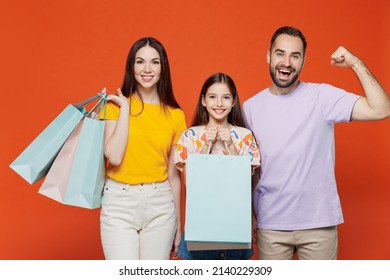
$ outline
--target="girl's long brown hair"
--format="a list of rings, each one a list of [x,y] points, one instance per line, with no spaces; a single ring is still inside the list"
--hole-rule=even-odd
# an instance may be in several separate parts
[[[192,126],[206,125],[209,121],[209,115],[206,108],[202,104],[202,97],[206,97],[205,96],[209,87],[216,83],[222,83],[226,84],[230,91],[233,96],[235,106],[231,110],[228,116],[228,121],[231,125],[245,127],[245,124],[242,113],[238,94],[235,83],[231,77],[224,73],[216,73],[207,78],[201,89],[198,101],[193,120]]]

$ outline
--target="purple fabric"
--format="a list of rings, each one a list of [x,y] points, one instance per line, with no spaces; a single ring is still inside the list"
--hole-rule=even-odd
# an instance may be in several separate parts
[[[254,195],[254,204],[258,219],[257,227],[261,229],[284,230],[297,230],[330,226],[343,223],[343,217],[334,172],[334,122],[349,122],[354,104],[360,96],[345,91],[326,84],[317,84],[300,82],[299,86],[291,93],[279,96],[272,95],[267,88],[243,103],[245,116],[248,126],[253,132],[259,145],[261,156],[261,178]]]

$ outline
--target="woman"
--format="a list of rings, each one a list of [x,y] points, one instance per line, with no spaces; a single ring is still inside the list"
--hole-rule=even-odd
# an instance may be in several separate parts
[[[174,96],[172,88],[168,58],[165,50],[161,43],[153,38],[142,38],[132,46],[128,55],[122,89],[118,89],[118,95],[108,95],[109,102],[106,109],[105,144],[105,156],[109,164],[107,171],[107,180],[104,190],[100,220],[101,228],[101,236],[105,259],[168,259],[173,243],[175,253],[181,238],[180,223],[180,196],[181,186],[180,175],[172,162],[176,144],[181,134],[186,128],[184,114]]]

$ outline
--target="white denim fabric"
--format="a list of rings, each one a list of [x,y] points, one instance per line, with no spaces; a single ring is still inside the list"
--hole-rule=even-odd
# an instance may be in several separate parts
[[[156,260],[169,259],[170,254],[176,229],[176,214],[172,191],[168,181],[157,183],[132,185],[124,184],[108,179],[104,188],[100,218],[101,239],[105,258],[111,260]]]

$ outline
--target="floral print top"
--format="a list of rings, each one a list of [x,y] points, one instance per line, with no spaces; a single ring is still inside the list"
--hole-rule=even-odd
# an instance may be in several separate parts
[[[206,126],[196,126],[189,128],[182,134],[177,143],[174,159],[175,166],[182,172],[189,153],[200,153],[205,142],[205,138]],[[238,155],[248,155],[252,156],[252,166],[255,168],[260,165],[260,157],[259,150],[253,135],[249,129],[242,127],[234,126],[230,131],[234,145],[238,152]],[[228,153],[222,141],[217,141],[212,147],[210,154],[223,154],[227,155]]]

